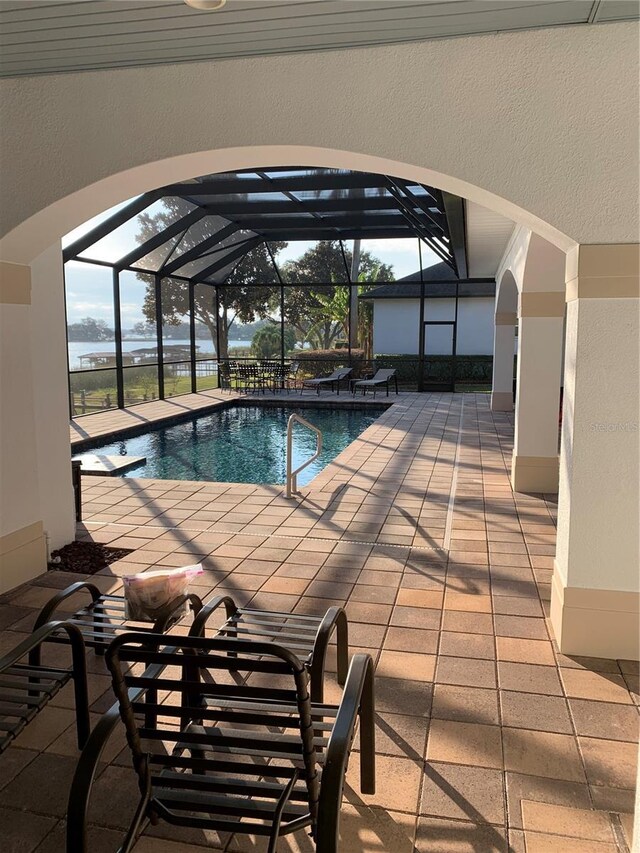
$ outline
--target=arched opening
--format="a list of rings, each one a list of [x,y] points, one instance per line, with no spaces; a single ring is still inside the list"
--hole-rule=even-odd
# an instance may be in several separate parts
[[[66,237],[63,246],[66,277],[72,416],[213,388],[227,375],[230,358],[277,357],[283,372],[287,357],[313,370],[349,367],[355,380],[378,370],[391,370],[403,390],[490,389],[495,284],[493,275],[514,226],[512,221],[434,187],[389,175],[329,169],[258,166],[249,171],[208,174],[140,195],[87,222]],[[258,323],[269,328],[241,329],[244,347],[232,330]],[[81,314],[93,298],[101,314]],[[486,238],[483,232],[488,215],[496,234]],[[252,343],[248,332],[261,336]]]
[[[190,154],[138,167],[93,184],[54,204],[14,229],[2,243],[6,267],[20,276],[26,263],[30,262],[32,296],[30,313],[11,321],[12,334],[22,341],[30,341],[31,374],[21,385],[14,409],[5,406],[5,416],[10,428],[5,434],[14,435],[22,440],[31,433],[32,446],[27,469],[15,474],[22,484],[31,483],[29,488],[19,487],[24,500],[14,502],[15,514],[21,507],[27,520],[45,518],[46,530],[60,531],[58,539],[68,537],[72,523],[68,444],[68,396],[59,392],[66,385],[62,264],[58,244],[53,241],[91,215],[138,192],[157,188],[169,178],[185,180],[194,174],[210,171],[213,166],[255,168],[255,162],[289,164],[293,161],[331,168],[374,169],[383,174],[395,174],[409,181],[430,180],[432,185],[459,191],[471,203],[488,204],[512,217],[521,227],[511,247],[518,262],[499,282],[499,307],[513,308],[515,285],[522,278],[517,272],[525,262],[531,244],[541,241],[554,251],[553,268],[556,273],[562,270],[565,252],[576,247],[571,239],[524,210],[475,186],[421,167],[353,153],[318,149],[294,148],[248,148]],[[542,302],[552,304],[554,312],[561,297],[562,281],[553,293],[546,291],[544,277],[549,267],[548,259],[525,272],[522,287],[528,294],[528,308],[534,311]],[[548,305],[542,317],[530,312],[531,323],[541,326],[548,323]],[[524,458],[528,466],[548,457],[535,451]],[[70,494],[68,503],[49,499],[62,488]],[[25,414],[30,427],[24,430]],[[34,338],[33,329],[42,333]],[[534,237],[528,227],[536,229]]]
[[[517,326],[518,287],[512,271],[508,268],[502,274],[497,283],[496,297],[491,408],[495,412],[502,411],[509,412],[513,410],[516,389],[515,376],[515,353]]]
[[[268,164],[276,168],[296,165],[392,175],[410,182],[424,183],[465,198],[471,203],[494,209],[524,226],[534,227],[565,250],[575,245],[568,236],[507,200],[453,176],[445,175],[424,167],[354,152],[298,146],[248,146],[240,148],[195,152],[135,167],[87,186],[53,204],[24,222],[3,238],[0,244],[0,254],[10,265],[31,263],[32,314],[47,343],[46,349],[36,340],[32,341],[33,391],[32,399],[37,410],[36,433],[44,433],[38,441],[42,446],[39,482],[68,482],[67,423],[69,395],[60,393],[65,386],[64,308],[62,302],[63,284],[58,245],[61,237],[93,216],[140,193],[150,192],[168,183],[192,181],[194,175],[244,169],[255,169],[257,164]],[[49,524],[49,528],[69,529],[61,521]],[[56,516],[69,512],[58,504],[55,509]],[[47,432],[37,424],[48,422]]]
[[[497,284],[496,293],[496,314],[516,314],[517,310],[518,296],[518,286],[513,273],[510,269],[506,269],[502,274]]]
[[[304,146],[245,146],[247,147],[195,152],[134,167],[89,185],[55,202],[15,227],[0,240],[0,256],[6,262],[26,264],[63,236],[98,214],[135,196],[175,182],[191,180],[194,176],[251,169],[266,164],[276,167],[300,166],[342,169],[392,175],[436,187],[496,211],[536,232],[566,252],[576,245],[574,240],[537,216],[510,201],[469,182],[425,167],[361,153]]]

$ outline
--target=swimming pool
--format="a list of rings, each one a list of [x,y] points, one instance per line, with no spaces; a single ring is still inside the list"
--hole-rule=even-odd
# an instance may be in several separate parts
[[[294,410],[323,431],[323,449],[321,455],[298,476],[298,486],[305,485],[381,415],[385,407],[355,409],[296,407],[235,406],[204,415],[196,415],[186,422],[158,427],[142,435],[91,446],[91,454],[143,456],[147,461],[128,470],[120,476],[203,481],[284,484],[286,477],[286,433],[288,418]],[[315,435],[309,430],[296,425],[294,429],[294,468],[315,453]]]

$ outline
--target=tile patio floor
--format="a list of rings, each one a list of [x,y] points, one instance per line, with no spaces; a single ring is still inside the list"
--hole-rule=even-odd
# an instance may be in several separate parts
[[[377,795],[363,798],[357,790],[357,760],[351,762],[342,817],[343,853],[468,853],[625,853],[630,847],[638,726],[638,666],[630,661],[567,658],[556,650],[547,619],[555,533],[554,497],[513,494],[508,476],[513,430],[510,415],[490,413],[488,395],[401,394],[390,408],[306,488],[300,501],[286,501],[280,487],[85,477],[82,537],[135,550],[95,578],[103,590],[118,590],[123,574],[153,566],[178,566],[201,560],[206,570],[196,591],[203,595],[223,591],[253,605],[318,614],[334,603],[347,606],[352,648],[370,652],[377,664]],[[53,853],[64,850],[64,818],[68,785],[76,761],[72,701],[64,691],[0,758],[2,851]],[[114,742],[95,788],[91,853],[116,851],[136,798],[134,778],[121,739]],[[30,630],[38,607],[74,577],[51,572],[0,599],[1,652],[9,649]],[[162,825],[150,830],[136,847],[137,853],[197,853],[206,849],[259,851],[262,845],[246,837],[208,838],[200,831],[177,832]],[[203,395],[83,419],[77,429],[96,431],[173,411],[175,406],[200,407]],[[103,664],[90,653],[93,709],[98,715],[113,702]],[[303,833],[280,842],[279,851],[311,850]],[[205,404],[221,396],[211,391]],[[338,695],[331,682],[328,699]]]

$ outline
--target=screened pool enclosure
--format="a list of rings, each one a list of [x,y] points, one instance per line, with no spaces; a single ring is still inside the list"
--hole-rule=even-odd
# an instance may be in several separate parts
[[[161,188],[132,199],[76,229],[64,241],[71,416],[218,387],[229,364],[269,361],[284,366],[295,362],[300,377],[330,373],[336,366],[351,366],[356,377],[377,367],[396,367],[402,387],[420,390],[436,387],[453,388],[458,380],[486,379],[486,370],[474,373],[456,353],[458,293],[467,280],[463,200],[433,188],[382,175],[328,169],[272,168],[212,175]],[[373,341],[373,308],[365,293],[400,281],[414,294],[418,308],[408,324],[418,343],[414,352],[375,352]],[[434,323],[425,323],[425,302],[429,297],[428,268],[434,264],[446,265],[452,299],[451,314],[438,321],[451,347],[443,354],[432,356],[424,341]]]

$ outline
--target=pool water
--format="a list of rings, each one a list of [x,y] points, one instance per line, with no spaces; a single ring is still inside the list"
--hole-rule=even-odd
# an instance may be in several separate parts
[[[189,421],[157,428],[142,435],[123,439],[92,447],[91,454],[145,456],[147,462],[126,471],[122,476],[131,477],[267,484],[284,484],[286,477],[286,434],[288,418],[294,410],[323,431],[323,449],[321,455],[298,475],[298,486],[305,485],[381,415],[385,408],[368,408],[364,410],[248,406],[230,408],[198,416]],[[294,428],[293,468],[315,453],[316,439],[314,432],[296,424]]]

